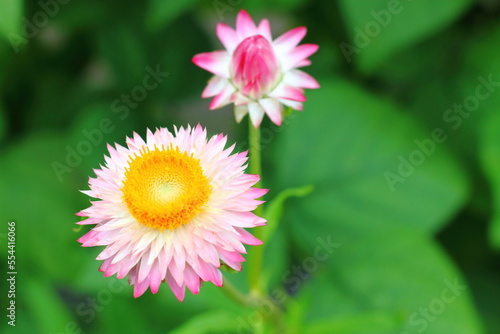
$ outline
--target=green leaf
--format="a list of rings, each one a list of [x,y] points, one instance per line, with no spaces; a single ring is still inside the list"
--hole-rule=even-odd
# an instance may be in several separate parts
[[[130,109],[122,113],[114,113],[109,101],[96,101],[87,105],[74,114],[71,126],[68,127],[67,150],[73,150],[82,157],[76,169],[86,176],[90,176],[94,174],[92,170],[104,162],[104,155],[108,154],[106,145],[115,143],[124,144],[126,136],[130,136],[134,129],[133,125],[137,123],[137,114]]]
[[[5,114],[5,112],[2,104],[0,102],[0,143],[2,139],[3,139],[7,129],[7,124]]]
[[[254,0],[245,4],[241,1],[224,1],[229,5],[232,3],[239,4],[247,10],[253,12],[265,12],[271,10],[284,12],[286,11],[288,12],[296,10],[301,7],[303,7],[306,2],[305,0]],[[219,0],[222,4],[223,2]],[[238,9],[238,7],[235,8]]]
[[[500,25],[485,25],[481,31],[481,38],[472,38],[464,44],[463,58],[459,72],[452,77],[458,91],[454,107],[450,106],[454,111],[447,116],[447,120],[460,136],[462,140],[460,149],[469,152],[468,159],[476,159],[479,134],[482,130],[480,124],[487,124],[482,119],[493,113],[498,113],[500,102],[500,64],[495,54],[500,51]],[[462,106],[460,113],[455,105]]]
[[[455,105],[462,104],[466,95],[474,94],[475,86],[468,87],[463,97],[460,86],[464,84],[458,76],[464,69],[461,60],[450,62],[450,55],[467,53],[469,47],[464,39],[462,27],[456,26],[396,55],[397,61],[387,62],[379,72],[384,77],[383,81],[384,91],[389,92],[401,101],[405,101],[405,106],[417,117],[431,129],[438,127],[444,128],[449,136],[447,144],[462,161],[464,166],[477,169],[476,126],[478,114],[474,113],[471,117],[462,117],[453,110]],[[477,73],[466,79],[477,86]],[[428,73],[437,73],[430,80]]]
[[[375,312],[363,313],[354,315],[344,316],[332,319],[319,321],[309,324],[306,328],[305,332],[309,334],[329,334],[333,333],[352,334],[360,334],[367,333],[374,334],[393,333],[397,330],[400,320],[398,316],[385,312],[373,311]]]
[[[93,26],[99,25],[102,21],[107,19],[107,29],[112,26],[112,20],[117,18],[111,18],[107,16],[109,12],[112,12],[113,10],[109,3],[87,1],[85,2],[71,2],[69,6],[65,5],[61,6],[62,9],[51,19],[60,24],[68,32]]]
[[[500,26],[496,21],[494,25],[489,24],[482,27],[481,38],[475,38],[468,41],[464,47],[464,61],[457,80],[460,93],[458,104],[462,106],[462,113],[455,112],[449,115],[453,125],[462,138],[460,149],[469,151],[468,160],[474,163],[473,167],[484,171],[489,181],[491,189],[491,195],[484,188],[477,191],[485,190],[485,196],[493,196],[491,210],[487,206],[488,200],[479,200],[474,203],[485,215],[492,213],[489,231],[489,240],[495,248],[500,249],[500,213],[498,205],[500,201],[500,176],[497,164],[499,160],[500,148],[500,139],[499,135],[500,123],[499,115],[500,107],[500,64],[496,55],[500,50]],[[481,198],[476,193],[473,199]],[[478,146],[480,160],[478,161]],[[478,162],[481,166],[477,166]]]
[[[109,302],[103,302],[98,310],[104,311],[100,313],[96,313],[96,320],[100,322],[99,331],[103,333],[145,333],[143,334],[155,333],[151,330],[148,331],[149,321],[144,315],[145,314],[137,311],[141,309],[141,306],[132,302],[131,291],[127,291],[128,289],[123,290],[127,292],[125,296],[115,295],[113,290],[108,288],[109,294],[106,292],[106,294],[111,296]],[[105,294],[101,291],[106,291],[107,290],[101,290],[92,296],[93,297],[100,298],[98,297]],[[121,286],[128,285],[127,283],[117,283],[114,288]],[[165,326],[165,324],[159,323],[159,320],[155,322],[155,326]],[[150,302],[149,307],[157,307],[155,306]],[[87,316],[84,320],[88,320]],[[120,322],[116,320],[120,318]],[[111,282],[107,284],[110,286]],[[149,311],[147,315],[151,314]],[[106,278],[108,281],[110,278]]]
[[[320,90],[310,92],[304,113],[296,113],[296,118],[289,118],[277,141],[274,153],[277,174],[269,180],[275,180],[277,188],[286,188],[301,184],[314,184],[315,191],[302,199],[291,199],[286,207],[284,221],[307,258],[295,262],[303,272],[288,271],[282,279],[288,291],[297,291],[307,284],[307,274],[317,276],[323,269],[327,271],[326,286],[311,281],[314,299],[305,318],[309,322],[345,315],[354,316],[368,312],[386,312],[389,318],[401,314],[404,319],[399,325],[399,329],[412,331],[423,328],[419,307],[426,307],[440,297],[443,290],[456,279],[463,285],[460,275],[443,253],[427,235],[438,231],[461,206],[467,197],[466,177],[458,164],[443,144],[432,139],[432,130],[426,130],[396,106],[342,80],[323,82]],[[453,303],[446,304],[446,311],[433,322],[426,323],[427,333],[480,333],[480,328],[467,292],[460,290]],[[387,171],[401,178],[400,182],[388,183]],[[369,329],[362,334],[374,333]]]
[[[123,90],[129,94],[128,90],[143,85],[145,76],[149,75],[145,68],[149,65],[147,59],[145,52],[144,40],[140,36],[138,31],[134,30],[132,26],[119,23],[115,26],[109,29],[105,29],[102,33],[96,37],[102,57],[105,59],[112,69],[115,81],[115,86]]]
[[[170,1],[160,0],[150,0],[147,15],[147,25],[150,30],[156,31],[161,29],[167,26],[178,17],[188,11],[193,7],[197,0]]]
[[[267,220],[267,225],[263,232],[262,240],[265,245],[276,229],[279,225],[283,212],[283,206],[286,200],[291,197],[303,197],[309,195],[313,191],[314,187],[309,185],[301,187],[287,189],[281,192],[268,203],[265,210],[264,216]]]
[[[357,66],[364,74],[372,74],[381,65],[397,52],[405,48],[412,46],[450,24],[475,2],[472,0],[444,0],[437,3],[431,0],[412,1],[408,0],[383,0],[361,1],[339,0],[348,32],[352,39],[339,45],[348,61],[355,57]]]
[[[262,273],[261,275],[263,284],[272,290],[276,287],[280,287],[282,284],[282,278],[283,272],[285,272],[289,269],[290,263],[290,256],[289,258],[290,251],[288,241],[286,236],[287,232],[287,226],[279,226],[277,229],[266,243],[257,247],[264,247],[263,266]],[[266,225],[263,229],[268,229]],[[244,266],[243,270],[247,270]]]
[[[500,113],[495,113],[490,115],[485,120],[482,128],[480,142],[481,143],[480,150],[481,160],[485,174],[489,178],[492,189],[493,199],[493,216],[490,223],[489,235],[490,241],[495,248],[500,249],[500,172],[499,168],[500,164]]]
[[[327,276],[324,271],[317,270],[311,278],[303,282],[297,298],[287,304],[287,324],[291,334],[312,333],[310,334],[332,333],[361,334],[365,333],[376,334],[395,334],[404,322],[401,312],[390,312],[377,310],[373,311],[368,311],[361,309],[350,293],[343,290],[337,283],[333,276]]]
[[[8,40],[12,37],[12,33],[17,35],[21,34],[21,19],[23,14],[24,6],[24,0],[2,0],[0,3],[0,13],[2,13],[2,18],[0,21],[0,35]]]
[[[474,309],[469,292],[469,288],[452,262],[430,237],[422,234],[411,227],[387,224],[359,226],[346,221],[333,221],[332,210],[312,211],[308,209],[312,203],[299,203],[288,210],[288,215],[296,240],[315,260],[316,268],[307,261],[299,262],[299,267],[316,276],[304,289],[313,299],[309,306],[306,318],[308,322],[327,321],[324,319],[337,319],[363,317],[373,312],[381,314],[364,320],[377,323],[378,329],[361,326],[354,321],[339,322],[348,333],[369,334],[378,333],[423,332],[431,334],[451,333],[460,334],[475,334],[482,333],[482,329]],[[291,289],[299,275],[286,277]],[[341,243],[341,247],[333,250],[328,245],[332,242]],[[331,203],[327,198],[322,198],[319,205],[327,205]],[[329,276],[322,276],[322,269]]]
[[[37,328],[36,332],[43,333],[78,332],[80,330],[77,324],[73,319],[67,307],[57,294],[54,288],[43,279],[39,278],[35,279],[27,278],[20,278],[24,283],[19,291],[23,296],[23,302],[32,316]],[[18,321],[22,319],[20,315]]]
[[[274,155],[277,173],[273,178],[277,190],[304,184],[313,184],[315,192],[300,200],[312,204],[309,208],[321,212],[326,210],[330,213],[332,221],[345,221],[359,226],[387,224],[415,226],[418,230],[432,233],[440,229],[455,212],[460,208],[467,196],[467,179],[459,165],[444,145],[435,141],[432,130],[425,130],[413,119],[405,114],[395,105],[370,94],[344,81],[322,82],[322,89],[310,92],[304,113],[295,113],[286,120],[283,133],[278,137]]]
[[[74,223],[79,219],[73,214],[82,209],[76,200],[78,185],[73,184],[73,169],[67,165],[64,147],[64,137],[56,135],[39,133],[30,136],[8,149],[2,151],[0,165],[0,201],[3,205],[2,214],[4,218],[16,222],[18,233],[18,243],[19,253],[24,255],[18,258],[20,267],[27,273],[39,271],[47,274],[55,280],[60,281],[70,282],[76,278],[81,270],[84,259],[85,250],[75,241],[80,236],[71,230],[75,227]],[[63,177],[57,178],[60,171]],[[88,261],[94,260],[89,256]]]
[[[237,327],[237,315],[226,310],[217,310],[215,311],[209,311],[195,316],[176,329],[170,332],[172,334],[204,334],[221,333],[229,331],[235,331]]]

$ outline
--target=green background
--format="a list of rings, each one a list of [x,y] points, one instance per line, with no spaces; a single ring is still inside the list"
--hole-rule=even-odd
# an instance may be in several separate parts
[[[89,198],[78,191],[87,189],[88,178],[103,161],[107,143],[121,143],[135,131],[143,136],[148,128],[203,124],[211,134],[226,133],[239,151],[247,150],[247,125],[235,123],[231,107],[208,112],[209,100],[199,97],[211,74],[191,64],[192,55],[222,48],[215,35],[215,24],[221,21],[233,26],[238,9],[247,9],[254,19],[270,18],[273,37],[302,24],[309,28],[304,42],[321,45],[306,71],[318,79],[321,89],[307,91],[304,112],[293,112],[280,128],[265,120],[261,127],[263,138],[264,184],[271,189],[265,198],[275,210],[270,220],[282,220],[265,246],[265,278],[270,292],[277,300],[288,294],[284,320],[290,333],[323,334],[339,333],[358,334],[500,334],[500,0],[336,0],[212,0],[85,1],[53,0],[43,1],[4,0],[0,2],[0,243],[2,254],[6,254],[7,221],[17,222],[16,328],[7,325],[6,255],[1,257],[1,333],[273,333],[263,322],[275,317],[266,307],[239,309],[218,288],[206,283],[197,297],[190,294],[180,304],[164,284],[156,296],[149,292],[135,300],[126,281],[102,277],[95,260],[100,248],[82,248],[75,240],[87,230],[74,231],[75,213],[89,205]],[[148,74],[147,66],[169,74],[139,102],[128,105],[121,98],[134,92]],[[224,275],[244,291],[246,273]],[[320,247],[329,240],[336,245],[331,255]],[[277,194],[286,189],[313,185],[311,194],[307,188]],[[304,197],[286,199],[282,213],[281,204],[288,194]]]

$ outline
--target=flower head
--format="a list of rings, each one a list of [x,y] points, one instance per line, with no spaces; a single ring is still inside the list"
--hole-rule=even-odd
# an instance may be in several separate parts
[[[257,27],[246,11],[241,10],[237,16],[236,30],[222,23],[217,25],[217,34],[226,50],[198,54],[193,57],[193,62],[198,66],[214,74],[202,94],[204,98],[215,96],[210,105],[210,109],[216,109],[231,103],[235,103],[235,115],[238,123],[248,112],[255,127],[259,126],[265,113],[276,125],[281,125],[283,117],[282,104],[301,111],[305,100],[304,88],[319,88],[317,81],[311,76],[297,68],[309,65],[310,61],[308,57],[317,51],[318,46],[314,44],[305,44],[298,46],[299,42],[303,39],[307,31],[305,27],[298,27],[287,32],[273,41],[271,34],[269,20],[263,19]]]
[[[183,301],[186,287],[193,293],[197,294],[203,281],[210,281],[222,287],[223,279],[219,267],[223,263],[236,270],[241,270],[241,262],[245,261],[241,254],[246,253],[244,245],[258,245],[262,243],[244,229],[265,224],[265,220],[251,213],[263,201],[255,200],[265,194],[268,190],[251,187],[259,181],[259,176],[244,174],[247,152],[230,155],[235,146],[224,149],[227,139],[222,133],[207,140],[206,130],[199,125],[195,128],[188,127],[176,129],[174,135],[164,128],[152,132],[148,130],[146,141],[136,134],[126,140],[127,147],[108,145],[109,157],[105,157],[105,165],[95,171],[97,177],[89,179],[90,190],[82,192],[96,199],[91,206],[76,214],[88,218],[78,224],[96,224],[92,229],[78,240],[84,247],[106,246],[96,259],[104,261],[100,268],[106,277],[116,274],[121,279],[128,275],[130,284],[134,286],[134,297],[140,297],[149,287],[153,294],[157,292],[162,281],[166,281],[177,298]]]

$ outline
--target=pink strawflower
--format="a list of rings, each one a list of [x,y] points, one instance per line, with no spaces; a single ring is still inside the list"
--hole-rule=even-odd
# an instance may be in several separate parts
[[[311,76],[297,68],[310,65],[308,57],[317,51],[319,45],[311,44],[305,44],[297,46],[307,33],[306,27],[300,27],[290,30],[273,41],[271,34],[269,20],[263,19],[257,27],[252,19],[245,10],[241,10],[237,17],[235,30],[223,23],[217,24],[217,35],[226,49],[207,53],[202,53],[194,56],[193,61],[196,65],[214,74],[202,94],[203,98],[215,96],[210,105],[211,110],[219,108],[234,102],[235,106],[235,115],[238,123],[248,112],[255,127],[259,126],[265,113],[276,125],[281,125],[283,118],[283,104],[298,110],[304,109],[302,104],[306,99],[303,92],[305,88],[319,88],[317,81]]]
[[[77,224],[97,224],[92,229],[78,240],[85,247],[106,246],[96,259],[104,261],[99,269],[106,277],[116,274],[120,279],[128,275],[129,283],[134,286],[134,297],[140,297],[149,287],[152,293],[156,293],[162,281],[166,281],[179,301],[184,299],[186,286],[192,293],[197,294],[203,281],[210,281],[219,286],[223,286],[223,277],[219,269],[222,263],[240,272],[246,245],[261,245],[260,241],[244,229],[264,225],[266,221],[251,212],[264,201],[256,200],[268,191],[251,187],[260,180],[258,175],[245,174],[247,152],[230,155],[235,146],[224,149],[227,138],[221,134],[214,136],[207,141],[207,132],[199,125],[195,128],[178,128],[173,135],[165,128],[157,129],[154,133],[148,130],[146,141],[136,134],[126,140],[127,147],[108,145],[109,157],[105,156],[105,166],[94,170],[97,177],[89,179],[90,190],[82,192],[97,199],[91,206],[76,214],[88,218]]]

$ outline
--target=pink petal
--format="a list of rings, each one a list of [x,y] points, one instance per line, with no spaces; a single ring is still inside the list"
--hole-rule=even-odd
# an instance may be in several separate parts
[[[227,184],[224,186],[224,190],[235,192],[235,194],[240,194],[244,192],[250,187],[258,182],[260,179],[259,175],[249,174],[243,174],[236,179],[231,181],[231,183]]]
[[[236,252],[231,252],[224,250],[220,249],[222,250],[219,250],[221,254],[223,254],[226,259],[231,261],[234,262],[243,262],[247,261],[245,259],[240,253]]]
[[[275,84],[276,80],[280,73],[280,64],[273,50],[272,46],[266,38],[260,35],[256,35],[247,38],[240,43],[233,53],[230,67],[231,69],[233,83],[239,88],[244,95],[253,99],[258,99],[271,88]]]
[[[252,100],[244,95],[238,92],[237,91],[234,95],[234,102],[235,106],[236,106],[246,105],[252,102]]]
[[[304,103],[295,101],[284,99],[279,99],[280,103],[288,107],[290,107],[294,110],[297,110],[302,111],[303,109],[303,104]]]
[[[235,88],[231,85],[228,85],[224,87],[224,88],[219,94],[214,97],[209,106],[209,109],[212,110],[220,108],[230,103],[232,94],[235,92]]]
[[[152,266],[147,264],[147,257],[143,257],[141,260],[139,267],[138,276],[138,282],[141,282],[146,279],[147,276],[149,275],[152,268]]]
[[[75,213],[75,215],[82,217],[87,217],[87,215],[84,211],[80,211],[80,212]]]
[[[266,38],[269,42],[272,42],[272,37],[270,28],[270,24],[268,20],[266,19],[262,19],[257,28],[259,34],[260,34]]]
[[[271,120],[274,123],[279,126],[281,125],[283,116],[281,104],[275,99],[269,98],[265,98],[267,99],[263,99],[259,100],[260,105],[262,106],[264,110]]]
[[[126,140],[127,146],[130,148],[128,149],[138,150],[143,146],[146,144],[138,134],[134,132],[133,134],[133,138],[127,138]]]
[[[248,106],[246,105],[235,105],[234,112],[237,123],[240,123],[243,118],[248,112]]]
[[[167,252],[164,248],[159,254],[158,258],[159,266],[164,270],[160,273],[162,274],[162,279],[165,279],[166,271],[166,267],[167,269],[171,261],[173,255],[172,252]]]
[[[230,56],[228,52],[224,50],[220,50],[222,51],[217,51],[202,53],[195,55],[192,59],[193,63],[202,68],[216,75],[221,76],[225,78],[229,78],[230,74],[229,69]]]
[[[162,274],[161,274],[159,266],[158,261],[154,261],[152,268],[150,273],[151,273],[149,277],[150,289],[153,294],[156,294],[162,281]]]
[[[219,287],[221,287],[223,284],[223,278],[222,274],[219,269],[213,266],[211,267],[212,273],[212,277],[210,281],[215,285]]]
[[[128,245],[123,247],[122,247],[117,254],[113,257],[112,262],[113,264],[118,263],[124,259],[131,254],[131,250],[129,246]]]
[[[175,262],[175,257],[174,257],[170,264],[169,268],[169,272],[170,272],[172,276],[175,280],[178,285],[180,285],[183,283],[184,279],[184,270],[183,265],[181,268],[181,264],[176,261]]]
[[[147,289],[149,286],[149,282],[148,280],[144,280],[144,281],[137,283],[134,284],[134,298],[137,298],[144,294],[144,293]]]
[[[311,65],[311,61],[309,59],[305,59],[301,61],[295,65],[295,68],[298,68],[307,66]]]
[[[238,36],[238,38],[240,42],[244,39],[251,36],[258,34],[257,28],[255,24],[250,16],[247,11],[243,10],[242,10],[238,13],[236,23],[236,32]]]
[[[220,262],[217,253],[216,249],[212,243],[206,242],[203,246],[203,247],[198,250],[198,254],[201,259],[206,262],[215,266],[218,266]]]
[[[140,259],[140,254],[136,254],[138,255],[133,255],[129,258],[121,262],[121,265],[117,273],[117,278],[121,279],[125,277],[138,262]]]
[[[96,245],[96,244],[99,240],[99,232],[98,232],[94,230],[90,230],[90,231],[78,239],[76,240],[81,243],[82,243],[82,246],[85,247],[91,247]]]
[[[272,97],[274,97],[280,99],[284,99],[302,102],[306,101],[305,95],[303,93],[302,89],[296,88],[291,86],[283,85],[285,84],[281,84],[270,94],[268,94]]]
[[[235,270],[240,271],[241,271],[241,262],[245,261],[244,257],[239,253],[237,252],[231,252],[223,249],[219,249],[219,254],[222,261],[227,265]]]
[[[192,266],[186,265],[184,272],[185,282],[186,285],[190,291],[194,294],[198,294],[200,289],[200,278],[191,267]]]
[[[262,241],[258,239],[250,233],[244,229],[242,228],[235,228],[236,231],[240,234],[240,238],[241,242],[245,244],[254,246],[261,245],[262,243]]]
[[[207,274],[209,272],[207,268],[206,267],[210,265],[208,264],[199,258],[197,257],[199,256],[194,255],[194,256],[190,258],[190,260],[189,264],[193,269],[198,276],[204,281],[209,281]]]
[[[99,260],[104,260],[113,257],[117,254],[117,252],[124,248],[128,243],[129,242],[125,239],[121,239],[119,240],[114,242],[110,244],[98,255],[96,259]]]
[[[262,107],[257,103],[249,103],[248,106],[250,117],[252,122],[255,127],[259,127],[263,118],[265,113]]]
[[[217,27],[216,28],[216,33],[219,39],[229,53],[232,53],[235,48],[237,47],[238,43],[238,38],[235,30],[227,25],[223,23],[218,23]]]
[[[308,57],[313,54],[318,50],[319,46],[314,44],[304,44],[297,47],[293,50],[285,57],[281,57],[282,63],[282,70],[285,72],[294,67],[302,61]]]
[[[241,227],[245,227],[249,228],[253,227],[266,225],[266,219],[260,217],[251,212],[239,212],[227,211],[226,214],[230,220],[230,224],[234,226]]]
[[[307,32],[307,27],[297,27],[283,34],[276,39],[273,43],[276,49],[280,54],[288,52],[295,48],[305,36]]]
[[[269,189],[259,188],[251,188],[241,195],[242,197],[250,199],[256,199],[261,197],[268,193]]]
[[[215,96],[221,92],[228,83],[227,79],[224,78],[219,76],[213,76],[209,81],[206,87],[203,91],[201,97],[204,98]]]
[[[178,285],[175,281],[170,273],[171,272],[167,272],[166,279],[173,293],[177,299],[181,302],[184,300],[185,294],[185,288],[184,284],[181,286]]]
[[[111,260],[112,260],[111,258],[103,261],[98,270],[104,273],[104,277],[108,277],[114,274],[113,267],[116,267],[111,264]]]
[[[224,239],[220,239],[219,242],[218,246],[221,248],[231,251],[236,251],[243,254],[246,254],[247,252],[245,248],[242,243],[239,233],[240,228],[234,227],[232,232],[221,233]],[[236,232],[237,234],[233,233]]]
[[[316,89],[320,87],[317,81],[313,77],[306,73],[302,71],[294,69],[286,72],[283,80],[286,84],[297,87],[303,88]]]
[[[216,285],[218,286],[222,286],[223,278],[222,280],[222,275],[218,268],[210,264],[204,262],[200,262],[200,277],[205,281],[210,281]]]

